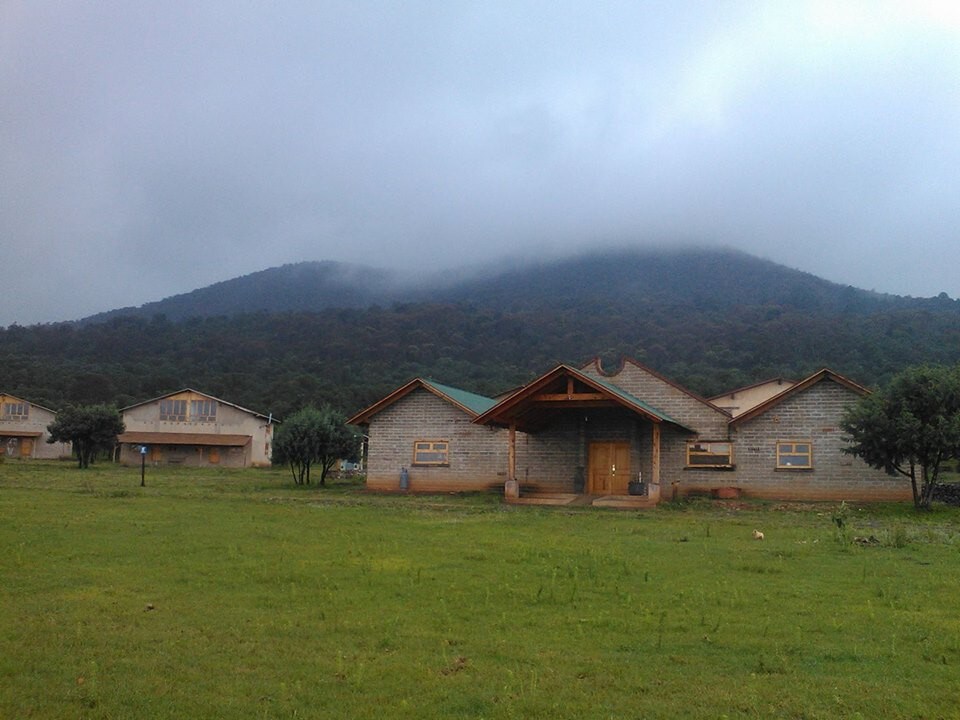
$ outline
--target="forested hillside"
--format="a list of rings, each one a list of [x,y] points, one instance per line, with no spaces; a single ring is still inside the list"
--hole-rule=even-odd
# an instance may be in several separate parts
[[[919,362],[960,362],[960,308],[950,298],[914,299],[880,295],[837,285],[736,252],[685,252],[656,256],[641,253],[589,256],[508,271],[441,287],[407,290],[412,302],[303,311],[253,312],[176,320],[163,316],[117,316],[101,322],[64,323],[0,329],[0,389],[50,407],[101,401],[125,405],[189,386],[279,418],[306,403],[331,402],[348,412],[356,411],[414,375],[423,375],[481,393],[493,394],[522,383],[559,362],[581,362],[597,354],[612,361],[625,353],[707,396],[776,375],[798,377],[826,365],[862,383],[873,386],[903,367]],[[365,290],[363,276],[357,276],[355,304]]]
[[[409,291],[394,274],[378,269],[327,261],[298,263],[268,269],[140,306],[117,309],[86,318],[83,323],[98,322],[125,316],[151,317],[162,314],[172,320],[263,312],[312,311],[330,308],[363,307],[392,300]]]

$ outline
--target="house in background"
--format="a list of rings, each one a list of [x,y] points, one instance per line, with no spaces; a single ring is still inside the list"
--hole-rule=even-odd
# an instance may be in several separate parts
[[[735,417],[751,409],[796,384],[796,382],[779,377],[741,388],[709,399],[711,403],[728,412]]]
[[[56,412],[52,410],[5,393],[0,393],[0,453],[9,458],[55,459],[69,457],[72,449],[68,443],[47,443],[48,433],[46,427],[56,419]]]
[[[192,389],[185,389],[124,408],[120,411],[125,425],[125,432],[118,437],[121,464],[141,464],[141,447],[147,447],[147,460],[154,464],[180,464],[192,466],[220,466],[231,467],[264,466],[270,465],[274,422],[272,418]]]
[[[830,370],[823,370],[798,383],[776,380],[723,396],[741,400],[735,411],[727,410],[628,358],[608,373],[597,359],[578,367],[561,365],[497,401],[421,380],[412,381],[350,420],[368,428],[368,482],[370,489],[397,489],[402,468],[409,467],[411,491],[459,491],[503,487],[508,500],[538,499],[555,504],[640,505],[687,494],[735,494],[758,498],[824,500],[906,500],[912,496],[908,483],[875,470],[842,451],[845,443],[839,426],[844,410],[868,391]],[[461,401],[469,397],[480,399],[472,405]]]

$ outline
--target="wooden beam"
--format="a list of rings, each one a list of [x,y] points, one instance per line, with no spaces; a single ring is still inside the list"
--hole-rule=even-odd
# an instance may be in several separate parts
[[[544,393],[533,396],[532,400],[536,402],[554,402],[577,401],[587,401],[608,400],[608,397],[602,393]]]
[[[652,446],[651,459],[652,471],[651,484],[660,484],[660,460],[661,438],[661,427],[659,423],[652,423]]]
[[[508,466],[507,475],[508,481],[516,481],[516,423],[511,423],[509,427],[508,442]]]

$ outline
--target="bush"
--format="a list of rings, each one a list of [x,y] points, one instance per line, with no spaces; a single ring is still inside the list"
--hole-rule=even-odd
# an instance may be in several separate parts
[[[933,493],[933,500],[954,506],[960,506],[960,484],[949,483],[951,484],[938,484]]]

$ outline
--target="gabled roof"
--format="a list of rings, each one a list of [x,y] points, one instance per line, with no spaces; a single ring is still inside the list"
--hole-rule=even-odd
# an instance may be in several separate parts
[[[534,428],[543,423],[550,410],[544,411],[544,402],[558,409],[564,407],[610,405],[622,407],[656,423],[669,423],[688,431],[693,431],[665,413],[609,382],[586,374],[575,368],[567,365],[560,365],[501,401],[473,421],[479,424],[488,424]],[[576,383],[589,389],[589,393],[571,392],[569,384],[566,392],[552,393],[544,392],[566,379],[572,383]]]
[[[773,384],[793,386],[797,382],[780,376],[766,380],[753,383],[749,385],[733,389],[717,395],[708,398],[709,402],[714,402],[719,399],[765,386]]]
[[[735,425],[754,418],[766,412],[792,397],[825,380],[830,380],[861,396],[871,394],[868,389],[827,368],[823,368],[812,375],[743,413],[730,421],[730,425]]]
[[[17,396],[1,391],[0,392],[0,397],[4,397],[21,402],[28,403],[31,407],[35,407],[45,411],[57,414],[57,411],[51,409]]]
[[[272,415],[268,416],[221,399],[200,391],[190,388],[185,388],[180,390],[172,392],[147,400],[124,407],[120,409],[121,413],[141,406],[146,405],[177,395],[185,393],[191,393],[199,395],[222,404],[252,415],[275,422],[279,422]]]
[[[471,418],[475,418],[495,405],[496,401],[490,398],[430,380],[418,377],[405,384],[377,402],[348,419],[349,424],[360,425],[367,424],[372,417],[415,390],[420,388],[424,389],[468,414]]]
[[[580,366],[581,370],[593,365],[600,376],[611,378],[619,374],[627,363],[631,364],[646,373],[716,411],[729,417],[730,413],[707,399],[670,379],[653,369],[632,358],[625,356],[621,357],[618,369],[614,372],[607,372],[603,367],[600,356],[596,356]]]

